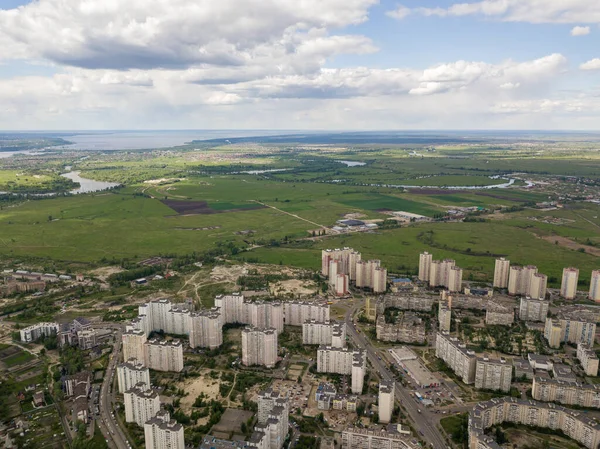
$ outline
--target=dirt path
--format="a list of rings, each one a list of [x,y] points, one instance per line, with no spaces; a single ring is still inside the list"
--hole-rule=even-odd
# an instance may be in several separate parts
[[[600,229],[600,227],[599,225],[584,217],[579,214],[574,214],[576,215],[582,219],[586,221],[596,227]]]
[[[327,227],[323,225],[322,225],[301,217],[297,215],[290,213],[269,205],[256,200],[252,200],[252,202],[254,202],[275,210],[287,215],[291,216],[295,218],[306,222],[324,229]]]
[[[591,254],[595,256],[600,257],[600,249],[593,246],[581,244],[574,241],[568,238],[560,236],[537,236],[537,237],[554,244],[556,242],[558,242],[558,245],[569,249],[576,250],[583,248],[587,254]]]

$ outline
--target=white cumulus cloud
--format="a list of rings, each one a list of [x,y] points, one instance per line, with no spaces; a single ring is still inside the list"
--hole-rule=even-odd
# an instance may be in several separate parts
[[[588,61],[580,65],[580,69],[585,70],[600,70],[600,58],[595,58],[593,59]]]
[[[405,18],[409,15],[411,14],[411,9],[405,6],[401,5],[399,5],[396,9],[392,10],[386,12],[386,15],[395,19],[400,20],[404,19]]]
[[[570,32],[572,36],[582,36],[590,34],[591,31],[589,26],[576,26],[572,28],[571,32]]]

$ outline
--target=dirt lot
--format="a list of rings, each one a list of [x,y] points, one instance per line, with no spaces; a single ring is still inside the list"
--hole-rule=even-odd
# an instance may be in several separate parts
[[[584,249],[586,253],[591,254],[595,256],[600,256],[600,249],[592,246],[580,244],[568,238],[560,236],[543,236],[542,239],[554,244],[556,242],[558,242],[558,245],[574,250]]]
[[[212,370],[206,369],[201,377],[189,379],[178,385],[178,388],[182,388],[185,392],[189,394],[181,399],[180,404],[183,411],[187,413],[191,411],[192,406],[198,396],[202,393],[208,396],[208,402],[212,399],[219,400],[219,390],[220,380],[211,378],[208,373]]]
[[[319,292],[318,291],[317,287],[312,281],[298,280],[288,280],[284,281],[280,281],[270,285],[270,290],[272,295],[283,294],[292,293],[296,295],[313,295]]]

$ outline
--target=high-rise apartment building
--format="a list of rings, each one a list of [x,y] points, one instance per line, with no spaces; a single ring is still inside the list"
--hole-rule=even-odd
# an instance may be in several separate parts
[[[394,409],[394,404],[395,382],[382,380],[379,385],[378,408],[379,422],[386,424],[391,422]]]
[[[213,349],[219,347],[223,342],[223,333],[222,329],[223,325],[221,311],[215,308],[208,310],[202,310],[198,312],[190,314],[189,335],[189,343],[191,348],[195,348],[199,347]]]
[[[502,257],[495,260],[495,266],[493,283],[493,287],[500,288],[508,288],[508,284],[510,265],[510,261]]]
[[[144,345],[147,340],[147,336],[145,332],[141,330],[128,330],[122,334],[122,347],[124,360],[134,359],[143,362],[145,361]]]
[[[590,284],[590,288],[588,298],[596,302],[600,302],[600,270],[593,270],[591,274]]]
[[[238,323],[245,323],[244,296],[238,292],[227,295],[217,295],[214,302],[215,306],[221,310],[223,324]]]
[[[418,277],[420,281],[429,282],[430,278],[430,273],[431,265],[433,258],[432,254],[427,253],[429,252],[425,252],[420,254],[419,263],[419,270]]]
[[[547,276],[539,273],[537,267],[530,265],[524,267],[516,266],[510,266],[508,284],[508,293],[511,295],[521,295],[528,296],[535,299],[542,299],[546,296],[547,282]]]
[[[551,348],[559,348],[562,342],[576,344],[583,343],[589,346],[594,346],[596,330],[596,322],[578,320],[567,318],[561,318],[555,319],[551,318],[547,318],[545,323],[544,336],[547,340]]]
[[[151,369],[162,371],[179,372],[183,370],[183,346],[181,340],[165,340],[153,339],[144,343],[145,364]]]
[[[570,300],[575,298],[577,294],[578,279],[579,275],[579,271],[577,268],[569,267],[563,269],[562,279],[560,293],[561,297]]]
[[[249,326],[242,330],[242,363],[246,366],[260,365],[269,368],[274,367],[277,362],[278,340],[275,328],[261,329]]]
[[[328,346],[320,346],[317,352],[317,372],[344,374],[343,375],[352,375],[351,389],[353,394],[362,394],[366,364],[366,358],[363,350],[351,350],[347,348],[335,348]]]
[[[146,449],[185,449],[184,434],[184,430],[182,425],[171,419],[168,411],[160,411],[151,419],[144,423],[144,431],[145,443],[144,445]]]
[[[254,431],[249,441],[249,446],[258,449],[281,449],[286,439],[289,426],[289,400],[287,396],[284,396],[280,393],[269,388],[258,395],[258,405],[257,422]]]
[[[325,322],[330,320],[330,307],[328,304],[321,302],[311,302],[287,301],[283,303],[284,316],[285,324],[293,326],[301,326],[308,320],[315,320],[319,322]]]
[[[385,293],[387,289],[387,269],[381,267],[377,267],[373,269],[372,278],[372,285],[371,287],[374,293]]]
[[[346,326],[345,322],[327,321],[329,322],[319,322],[315,320],[309,320],[302,325],[303,344],[308,345],[320,345],[330,346],[338,348],[342,348],[346,346]]]
[[[336,296],[346,296],[349,292],[349,276],[345,274],[338,273],[335,279],[334,292]]]
[[[571,410],[558,405],[506,397],[504,398],[496,398],[477,404],[469,415],[469,449],[497,449],[501,447],[485,430],[491,427],[506,422],[534,427],[549,428],[555,430],[560,430],[569,437],[581,443],[589,449],[596,448],[600,445],[600,425],[594,420],[579,411]]]
[[[117,366],[118,387],[120,394],[136,386],[140,386],[146,389],[150,388],[150,378],[149,369],[145,367],[142,360],[131,359]]]
[[[448,288],[451,268],[455,266],[455,261],[451,259],[445,259],[441,261],[437,260],[432,261],[430,267],[430,278],[429,283],[431,287],[442,286]],[[462,272],[461,274],[461,280],[462,278]]]
[[[511,364],[507,364],[504,359],[495,360],[486,357],[482,358],[477,358],[476,365],[475,384],[475,388],[480,389],[492,390],[496,391],[509,392],[511,387],[512,373],[513,369]]]
[[[545,322],[548,314],[549,306],[549,302],[543,299],[537,299],[525,297],[520,298],[519,319],[523,321],[534,321]]]
[[[451,266],[448,274],[448,278],[447,287],[448,291],[453,292],[460,292],[462,288],[462,282],[463,270],[456,266]]]
[[[545,298],[547,289],[547,276],[543,274],[539,273],[532,274],[530,279],[528,295],[533,298],[538,298],[542,299]]]
[[[139,384],[124,392],[125,422],[134,422],[138,424],[138,426],[143,427],[145,423],[156,415],[160,409],[160,401],[158,391],[149,388],[143,384]]]
[[[439,303],[438,312],[438,320],[439,330],[445,332],[450,332],[451,328],[451,314],[452,316],[450,305],[448,301],[440,299]]]
[[[570,381],[566,381],[544,377],[534,376],[531,396],[536,400],[547,402],[555,402],[566,405],[575,405],[588,408],[600,408],[600,386],[596,384],[586,384]]]
[[[344,274],[341,266],[342,262],[335,259],[329,261],[329,269],[328,280],[329,286],[333,288],[335,287],[335,283],[337,279],[338,274]]]
[[[492,307],[490,303],[486,311],[485,323],[489,325],[501,325],[508,326],[514,324],[514,310],[497,305]]]
[[[476,357],[474,352],[467,350],[465,345],[456,338],[451,337],[446,333],[438,332],[436,336],[436,356],[444,361],[462,380],[465,384],[471,384],[475,382],[476,366]]]
[[[595,351],[588,345],[582,343],[578,343],[577,348],[577,357],[581,364],[587,376],[597,376],[599,367],[599,360]]]
[[[415,449],[419,446],[411,442],[415,438],[410,438],[410,432],[402,432],[398,430],[402,427],[395,425],[391,425],[381,430],[369,429],[361,427],[356,427],[348,428],[342,432],[342,449]]]

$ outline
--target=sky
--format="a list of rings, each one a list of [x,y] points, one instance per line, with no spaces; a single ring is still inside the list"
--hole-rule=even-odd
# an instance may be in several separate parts
[[[385,130],[430,129],[481,129],[600,130],[600,0],[483,0],[460,3],[450,0],[141,0],[0,0],[0,130],[228,129]]]

